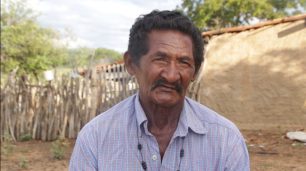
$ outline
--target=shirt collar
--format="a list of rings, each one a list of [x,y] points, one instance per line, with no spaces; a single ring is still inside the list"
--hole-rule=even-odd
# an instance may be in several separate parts
[[[137,123],[137,126],[138,136],[142,136],[142,131],[143,133],[142,129],[143,130],[146,132],[149,132],[144,130],[144,123],[146,123],[146,130],[147,128],[147,118],[143,109],[140,103],[139,97],[139,93],[137,92],[135,100],[135,111]]]
[[[200,120],[195,112],[196,112],[192,106],[190,102],[191,100],[189,98],[185,98],[183,114],[181,115],[184,117],[186,117],[188,128],[189,128],[196,133],[200,134],[204,134],[207,133],[207,130],[203,121]]]
[[[174,136],[178,136],[182,137],[186,136],[189,130],[189,128],[194,132],[198,134],[205,134],[207,131],[204,124],[201,122],[194,112],[195,112],[192,108],[188,98],[185,98],[183,109],[181,114],[177,129],[174,134]],[[138,136],[141,136],[143,131],[147,134],[151,135],[148,130],[147,125],[147,118],[139,100],[139,93],[136,94],[135,103],[135,111],[137,123],[138,131]]]

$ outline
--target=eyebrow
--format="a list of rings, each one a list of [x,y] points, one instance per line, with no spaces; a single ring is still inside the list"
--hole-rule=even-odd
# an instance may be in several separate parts
[[[182,56],[178,59],[185,60],[192,61],[192,58],[188,56]]]
[[[154,54],[152,55],[155,56],[168,57],[168,55],[164,52],[159,51]]]
[[[161,51],[158,51],[150,56],[154,57],[159,56],[165,58],[169,57],[170,56],[166,53]],[[192,58],[194,57],[185,56],[181,56],[176,59],[178,60],[185,60],[191,62],[192,62]]]

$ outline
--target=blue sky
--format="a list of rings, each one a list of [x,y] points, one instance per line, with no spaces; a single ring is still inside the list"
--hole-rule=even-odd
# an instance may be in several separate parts
[[[37,21],[43,26],[53,28],[59,31],[64,35],[70,35],[69,38],[62,40],[71,47],[76,47],[83,46],[95,48],[102,47],[116,50],[123,53],[127,48],[129,29],[139,15],[148,13],[154,9],[164,10],[166,9],[171,10],[181,3],[181,0],[29,0],[29,6],[40,14]]]

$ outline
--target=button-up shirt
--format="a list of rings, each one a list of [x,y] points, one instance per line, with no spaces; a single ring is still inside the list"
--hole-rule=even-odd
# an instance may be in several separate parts
[[[170,171],[174,170],[187,171],[249,171],[249,157],[245,142],[241,134],[237,128],[233,123],[206,107],[186,97],[177,127],[164,154],[163,158],[161,159],[159,148],[156,138],[148,131],[148,121],[143,109],[139,101],[139,95],[137,94],[126,99],[105,112],[97,116],[83,127],[79,134],[71,157],[69,170],[73,171],[86,170],[113,171],[143,171],[141,162],[145,160],[148,171]],[[180,149],[184,149],[184,154],[182,158],[180,156]],[[142,144],[142,149],[138,150],[138,144]]]

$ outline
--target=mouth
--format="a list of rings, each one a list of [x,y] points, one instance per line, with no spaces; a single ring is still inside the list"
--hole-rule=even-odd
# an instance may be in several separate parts
[[[177,88],[175,86],[167,85],[164,84],[162,85],[157,86],[160,87],[173,90],[177,91]]]

